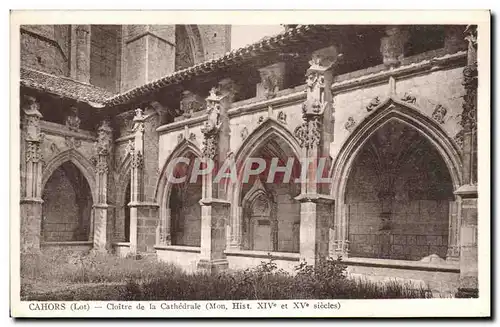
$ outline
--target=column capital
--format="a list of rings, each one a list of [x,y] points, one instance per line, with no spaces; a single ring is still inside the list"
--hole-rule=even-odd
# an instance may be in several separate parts
[[[459,196],[462,198],[477,198],[478,196],[478,189],[477,185],[473,184],[465,184],[467,185],[463,185],[457,189],[454,193],[454,194]]]
[[[296,200],[300,202],[308,202],[321,203],[332,204],[336,201],[335,200],[332,196],[316,193],[303,193],[294,198]]]

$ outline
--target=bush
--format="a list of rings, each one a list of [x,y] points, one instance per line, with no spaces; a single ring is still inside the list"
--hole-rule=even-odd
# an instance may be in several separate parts
[[[21,296],[26,299],[37,300],[252,300],[279,299],[365,299],[388,298],[425,298],[433,296],[429,290],[409,284],[393,282],[385,283],[376,283],[365,280],[348,278],[347,267],[340,258],[336,260],[330,258],[320,261],[314,266],[301,262],[293,275],[278,268],[272,258],[253,268],[215,273],[199,272],[190,275],[172,265],[159,262],[154,258],[133,259],[93,253],[77,255],[61,253],[33,254],[23,255],[21,263],[22,288]],[[36,292],[36,286],[40,284],[55,283],[67,283],[73,286],[60,289],[52,289],[48,292]],[[87,283],[102,283],[98,285],[91,285]]]

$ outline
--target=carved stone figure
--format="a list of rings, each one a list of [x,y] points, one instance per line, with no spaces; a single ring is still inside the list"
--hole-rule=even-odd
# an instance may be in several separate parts
[[[381,101],[379,97],[380,96],[376,96],[376,97],[372,99],[370,103],[366,106],[366,110],[369,112],[370,112],[375,108],[380,105]]]
[[[409,93],[405,92],[405,93],[401,99],[403,101],[411,104],[415,104],[416,102],[416,97],[412,95]]]
[[[287,123],[286,119],[287,121],[287,115],[282,111],[281,110],[278,114],[277,118],[278,122],[283,123],[281,124],[285,124]]]
[[[350,116],[345,124],[345,129],[351,133],[354,128],[356,124],[356,123],[353,117],[351,116]]]
[[[200,97],[188,90],[184,90],[182,94],[182,99],[180,103],[180,109],[184,117],[189,118],[187,117],[191,117],[194,112],[197,112],[202,110],[204,106],[204,103]]]
[[[264,90],[264,97],[268,99],[275,97],[277,92],[282,87],[283,81],[282,77],[272,70],[261,70],[260,73],[261,80],[261,84]]]
[[[70,109],[70,113],[67,117],[65,123],[69,130],[74,131],[78,131],[79,129],[81,120],[80,119],[78,116],[78,108],[73,106]]]
[[[439,123],[442,124],[445,122],[444,119],[447,113],[447,109],[441,105],[439,103],[435,108],[431,117]]]
[[[395,67],[399,66],[404,56],[404,47],[408,40],[409,33],[401,28],[397,26],[389,26],[386,30],[386,36],[381,39],[380,51],[382,55],[384,65],[391,67]]]
[[[108,155],[109,152],[112,144],[112,130],[110,126],[108,121],[104,120],[98,128],[96,146],[97,154],[100,155]]]
[[[248,130],[246,126],[244,127],[243,128],[240,133],[240,137],[241,135],[242,140],[245,140],[247,137],[249,133],[248,134]]]

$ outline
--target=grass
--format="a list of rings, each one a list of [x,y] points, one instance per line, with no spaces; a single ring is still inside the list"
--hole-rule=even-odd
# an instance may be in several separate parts
[[[257,267],[241,270],[214,273],[200,272],[189,274],[174,265],[158,262],[153,256],[140,259],[124,258],[109,255],[90,253],[84,255],[57,251],[48,253],[23,254],[21,260],[21,297],[25,300],[123,300],[230,300],[299,299],[362,299],[427,298],[433,296],[429,290],[412,284],[399,282],[377,283],[366,280],[352,279],[347,276],[346,267],[341,260],[328,259],[320,263],[315,267],[301,263],[293,274],[280,270],[272,260],[262,263]]]

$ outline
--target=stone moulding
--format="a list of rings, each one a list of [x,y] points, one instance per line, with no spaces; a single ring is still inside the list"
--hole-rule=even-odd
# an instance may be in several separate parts
[[[464,66],[467,55],[466,51],[461,51],[454,54],[447,54],[442,56],[424,60],[399,67],[392,70],[382,70],[382,71],[353,78],[338,82],[334,82],[331,87],[332,92],[335,93],[345,92],[363,87],[369,85],[387,83],[388,78],[392,76],[393,77],[407,78],[422,74],[447,68],[454,65],[460,66],[462,63]]]
[[[385,70],[378,72],[344,80],[332,84],[331,89],[334,94],[339,93],[346,92],[370,85],[387,83],[389,77],[409,78],[419,74],[422,74],[447,68],[451,66],[465,64],[466,51],[461,51],[454,54],[448,54],[405,65],[392,70]],[[304,84],[291,89],[280,90],[275,98],[264,100],[258,98],[254,98],[234,103],[228,113],[230,118],[261,111],[271,105],[276,109],[280,107],[290,106],[306,99],[305,91],[306,85]],[[165,133],[176,131],[187,125],[191,127],[199,125],[207,119],[206,114],[160,126],[155,130],[161,135]]]
[[[76,139],[85,140],[95,142],[97,138],[92,132],[79,130],[78,132],[67,129],[65,125],[55,123],[41,120],[40,125],[41,131],[49,135],[54,135],[66,137],[72,137]]]
[[[260,258],[267,259],[271,258],[277,260],[296,261],[300,261],[300,253],[286,252],[259,251],[251,250],[243,250],[227,248],[224,252],[227,256],[235,256],[251,258]]]
[[[460,268],[458,263],[454,261],[447,261],[444,263],[432,263],[416,261],[405,260],[385,259],[366,258],[356,257],[349,257],[347,258],[343,258],[342,262],[347,265],[365,266],[387,268],[397,269],[414,270],[441,272],[460,273]]]
[[[262,99],[254,98],[249,100],[256,100],[247,104],[239,105],[239,103],[234,103],[228,112],[229,117],[235,117],[254,112],[258,112],[268,108],[271,105],[273,109],[297,103],[304,100],[306,98],[306,94],[302,90],[281,96],[278,94],[275,98],[263,100]],[[160,126],[156,130],[160,135],[169,132],[176,131],[183,128],[187,125],[190,127],[200,125],[207,119],[207,114],[202,115]],[[241,102],[248,102],[246,100]]]
[[[157,244],[153,246],[156,251],[160,250],[176,252],[184,252],[197,253],[201,253],[201,247],[185,246],[177,245],[173,245]]]

